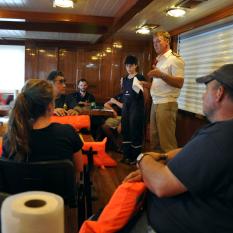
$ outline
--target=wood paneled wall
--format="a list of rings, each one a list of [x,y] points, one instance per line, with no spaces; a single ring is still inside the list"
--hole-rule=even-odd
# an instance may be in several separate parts
[[[152,50],[152,42],[122,41],[121,41],[123,48],[115,48],[111,45],[114,43],[108,43],[96,45],[87,45],[83,47],[64,48],[60,47],[51,47],[38,45],[32,42],[26,42],[26,49],[25,74],[27,80],[28,79],[35,78],[46,79],[50,71],[58,69],[63,72],[67,83],[67,92],[74,92],[77,88],[77,81],[82,78],[85,78],[89,84],[89,91],[95,95],[97,101],[102,103],[111,97],[119,93],[120,89],[120,78],[125,75],[124,59],[129,54],[137,56],[139,63],[139,72],[145,74],[148,72],[151,66]],[[101,57],[96,60],[91,59],[98,54],[102,53],[105,52],[105,56]],[[107,47],[112,49],[111,54],[105,51]]]
[[[183,147],[192,137],[195,132],[199,129],[203,127],[204,125],[208,123],[208,120],[203,116],[181,110],[178,111],[176,130],[176,134],[177,142],[179,147]]]

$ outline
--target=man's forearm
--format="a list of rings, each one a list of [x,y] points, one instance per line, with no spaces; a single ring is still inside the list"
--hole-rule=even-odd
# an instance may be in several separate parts
[[[155,160],[152,156],[148,155],[144,157],[140,163],[139,167],[142,174],[143,180],[148,188],[154,193],[158,196],[161,196],[161,190],[163,185],[166,178],[165,171],[165,165]]]
[[[171,86],[178,88],[182,88],[184,81],[185,80],[181,77],[176,77],[169,75],[165,73],[162,73],[161,77],[160,78],[165,82]]]
[[[159,162],[155,160],[152,156],[148,155],[144,157],[143,157],[142,161],[140,161],[139,167],[142,174],[143,180],[148,188],[155,194],[159,197],[166,197],[176,195],[184,192],[187,191],[186,187],[176,178],[166,165]]]

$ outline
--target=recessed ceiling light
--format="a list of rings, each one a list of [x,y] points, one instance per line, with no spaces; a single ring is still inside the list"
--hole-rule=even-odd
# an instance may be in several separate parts
[[[138,28],[136,31],[136,33],[143,34],[143,35],[150,34],[150,29],[149,28],[144,26],[145,27]]]
[[[108,47],[104,50],[108,53],[111,53],[112,51],[113,50],[109,47]]]
[[[121,49],[123,47],[121,42],[114,42],[113,45],[114,49],[115,48]]]
[[[185,9],[180,7],[172,7],[170,8],[165,12],[170,16],[175,17],[183,17],[186,13]]]
[[[74,1],[72,0],[54,0],[53,3],[53,7],[57,7],[68,8],[73,8]]]
[[[136,33],[143,34],[143,35],[147,35],[151,33],[154,29],[158,27],[158,25],[150,24],[146,24],[144,25],[143,25],[139,27],[136,29]]]

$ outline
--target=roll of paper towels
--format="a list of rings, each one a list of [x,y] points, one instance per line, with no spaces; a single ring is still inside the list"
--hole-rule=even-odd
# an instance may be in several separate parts
[[[64,206],[63,199],[59,196],[52,193],[47,192],[43,192],[31,191],[13,195],[5,199],[2,205],[1,213],[2,223],[2,233],[64,233]]]

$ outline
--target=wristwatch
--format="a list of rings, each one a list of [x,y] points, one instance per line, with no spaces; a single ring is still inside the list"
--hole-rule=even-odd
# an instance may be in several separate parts
[[[162,161],[161,160],[165,161],[165,163],[166,163],[168,159],[168,155],[166,153],[164,154],[160,154],[158,161]]]
[[[148,154],[145,153],[140,153],[137,158],[136,160],[137,164],[137,166],[138,166],[140,162],[143,158],[143,157]]]

